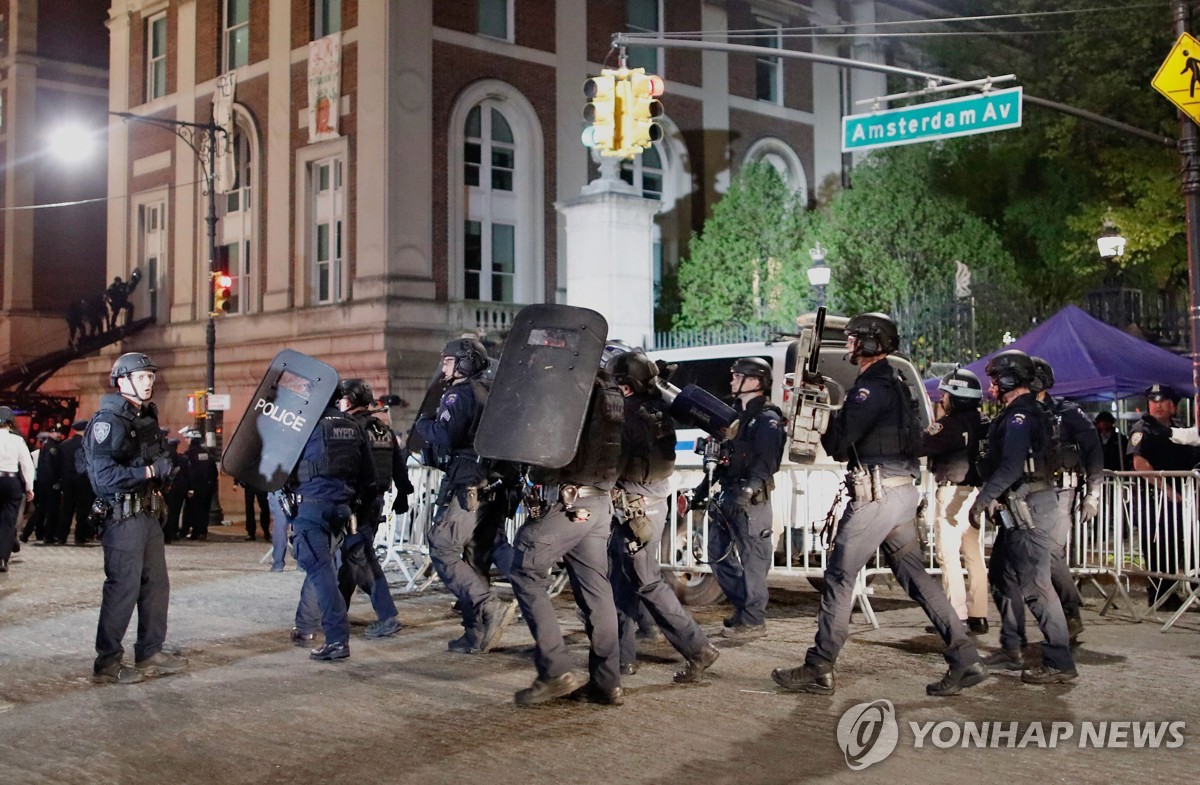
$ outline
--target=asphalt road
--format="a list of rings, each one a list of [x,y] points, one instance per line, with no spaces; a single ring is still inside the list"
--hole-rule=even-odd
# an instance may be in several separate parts
[[[1188,613],[1175,629],[1163,634],[1155,623],[1133,624],[1123,609],[1102,619],[1094,606],[1084,611],[1088,627],[1077,655],[1081,676],[1074,684],[1034,688],[1002,674],[952,699],[927,698],[923,686],[941,676],[940,641],[924,632],[921,611],[885,585],[873,600],[882,627],[873,631],[856,613],[854,633],[840,658],[837,694],[827,697],[777,693],[768,675],[772,667],[798,664],[814,633],[817,595],[806,586],[773,586],[768,639],[741,644],[718,641],[722,657],[700,685],[673,685],[670,677],[681,661],[666,642],[642,646],[639,673],[625,679],[626,705],[614,708],[560,701],[535,707],[515,707],[511,695],[533,679],[530,635],[522,622],[514,623],[495,652],[485,656],[451,655],[444,644],[458,633],[447,593],[396,594],[405,628],[394,638],[372,641],[361,636],[374,614],[361,594],[352,605],[352,657],[337,663],[314,663],[287,636],[303,576],[294,570],[273,574],[257,562],[266,546],[232,539],[237,530],[218,530],[212,542],[168,548],[172,588],[168,646],[191,658],[191,672],[130,686],[92,685],[90,673],[102,571],[98,547],[26,547],[0,581],[0,783],[121,783],[489,783],[779,783],[880,781],[969,784],[996,782],[1180,782],[1195,776],[1200,727],[1196,682],[1200,652],[1200,614]],[[862,771],[852,771],[835,732],[844,711],[882,699],[893,705],[898,737],[894,753]],[[1181,745],[1140,748],[1118,729],[1103,737],[1126,747],[1078,746],[1084,723],[1174,721]],[[964,722],[1017,729],[1014,742],[1001,735],[994,747],[936,747],[934,737],[948,745]],[[587,642],[568,596],[559,598],[560,615],[581,669],[586,668]],[[1053,747],[1020,741],[1036,722],[1073,734]],[[697,619],[714,636],[727,607],[696,608]],[[851,760],[875,739],[861,722]],[[943,721],[917,749],[912,723],[921,731]],[[998,644],[995,630],[979,640],[989,651]],[[880,741],[867,754],[885,751]]]

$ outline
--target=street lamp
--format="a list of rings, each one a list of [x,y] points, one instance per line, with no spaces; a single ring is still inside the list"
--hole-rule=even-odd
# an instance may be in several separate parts
[[[1122,236],[1112,220],[1110,215],[1106,215],[1103,225],[1103,232],[1097,240],[1097,244],[1100,256],[1106,259],[1124,255],[1126,238]]]
[[[818,241],[815,247],[808,251],[813,262],[806,272],[810,285],[814,288],[816,295],[816,307],[825,307],[825,287],[829,284],[831,277],[831,269],[825,264],[825,250]]]
[[[226,133],[225,129],[213,122],[199,123],[133,114],[128,112],[109,112],[109,114],[120,117],[127,122],[141,122],[166,128],[173,132],[193,150],[204,177],[207,191],[207,214],[206,218],[209,256],[208,261],[208,315],[206,329],[206,392],[210,402],[215,390],[215,353],[214,290],[215,262],[217,254],[216,229],[215,161],[217,132]],[[206,402],[205,427],[205,445],[212,450],[216,447],[214,410]],[[203,137],[197,138],[201,132]]]

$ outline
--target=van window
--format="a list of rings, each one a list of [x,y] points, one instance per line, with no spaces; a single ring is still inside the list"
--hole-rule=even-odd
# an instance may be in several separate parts
[[[722,399],[727,399],[732,395],[730,367],[737,358],[729,357],[678,361],[678,367],[670,377],[670,383],[680,388],[693,384]],[[772,357],[759,355],[764,361],[773,366]]]

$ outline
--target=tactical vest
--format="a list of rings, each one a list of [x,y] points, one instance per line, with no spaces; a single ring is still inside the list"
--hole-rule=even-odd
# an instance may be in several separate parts
[[[362,434],[361,430],[354,420],[343,414],[320,417],[314,436],[319,434],[323,447],[321,456],[315,459],[299,461],[296,468],[296,477],[301,484],[317,477],[324,477],[345,481],[353,488],[357,488],[359,479],[358,471]]]
[[[163,438],[156,415],[156,409],[153,403],[145,404],[148,413],[144,415],[130,415],[128,406],[98,410],[94,414],[85,431],[81,452],[84,457],[84,472],[90,478],[94,477],[93,465],[95,440],[92,435],[96,416],[102,411],[107,411],[124,422],[126,433],[126,443],[132,442],[134,450],[126,465],[132,467],[144,467],[150,465],[157,459],[171,453]],[[161,484],[161,480],[155,479],[150,484],[157,486]],[[75,466],[79,467],[79,460],[77,455]],[[98,491],[93,482],[93,490]]]
[[[1029,481],[1050,481],[1061,469],[1059,450],[1060,437],[1058,426],[1058,418],[1035,401],[1033,408],[1018,410],[1030,416],[1031,422],[1029,453],[1025,463],[1025,479]]]
[[[618,387],[606,378],[598,376],[594,383],[592,395],[577,450],[570,463],[553,473],[556,482],[567,482],[585,485],[611,485],[617,478],[621,456],[621,429],[624,418],[624,398]]]
[[[1066,429],[1064,425],[1064,415],[1069,408],[1079,408],[1074,404],[1065,400],[1051,398],[1052,402],[1050,429],[1051,439],[1057,450],[1057,465],[1060,470],[1070,472],[1079,472],[1082,468],[1079,446],[1074,440],[1066,438]]]
[[[363,427],[370,449],[378,488],[386,490],[392,482],[394,464],[395,444],[393,432],[389,427],[377,418],[364,413],[357,419]]]
[[[917,458],[920,452],[919,411],[917,402],[910,389],[899,376],[899,372],[892,369],[891,373],[886,377],[895,391],[899,405],[895,413],[896,419],[894,423],[880,423],[853,446],[860,462],[868,462],[873,458],[885,458],[896,457]]]
[[[666,404],[660,396],[639,396],[634,399],[626,399],[633,402],[629,414],[636,419],[631,425],[641,431],[649,448],[645,455],[625,455],[621,474],[622,480],[643,484],[654,483],[668,478],[674,474],[676,435]]]

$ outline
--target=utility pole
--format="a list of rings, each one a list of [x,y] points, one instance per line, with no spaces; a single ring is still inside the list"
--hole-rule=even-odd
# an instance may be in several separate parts
[[[1189,286],[1189,320],[1193,386],[1195,391],[1193,397],[1193,417],[1196,427],[1200,430],[1200,128],[1184,113],[1180,112],[1180,129],[1178,148],[1181,158],[1180,176],[1181,180],[1181,191],[1185,200],[1188,269]],[[1175,39],[1189,32],[1190,20],[1190,0],[1175,0],[1172,7]]]

